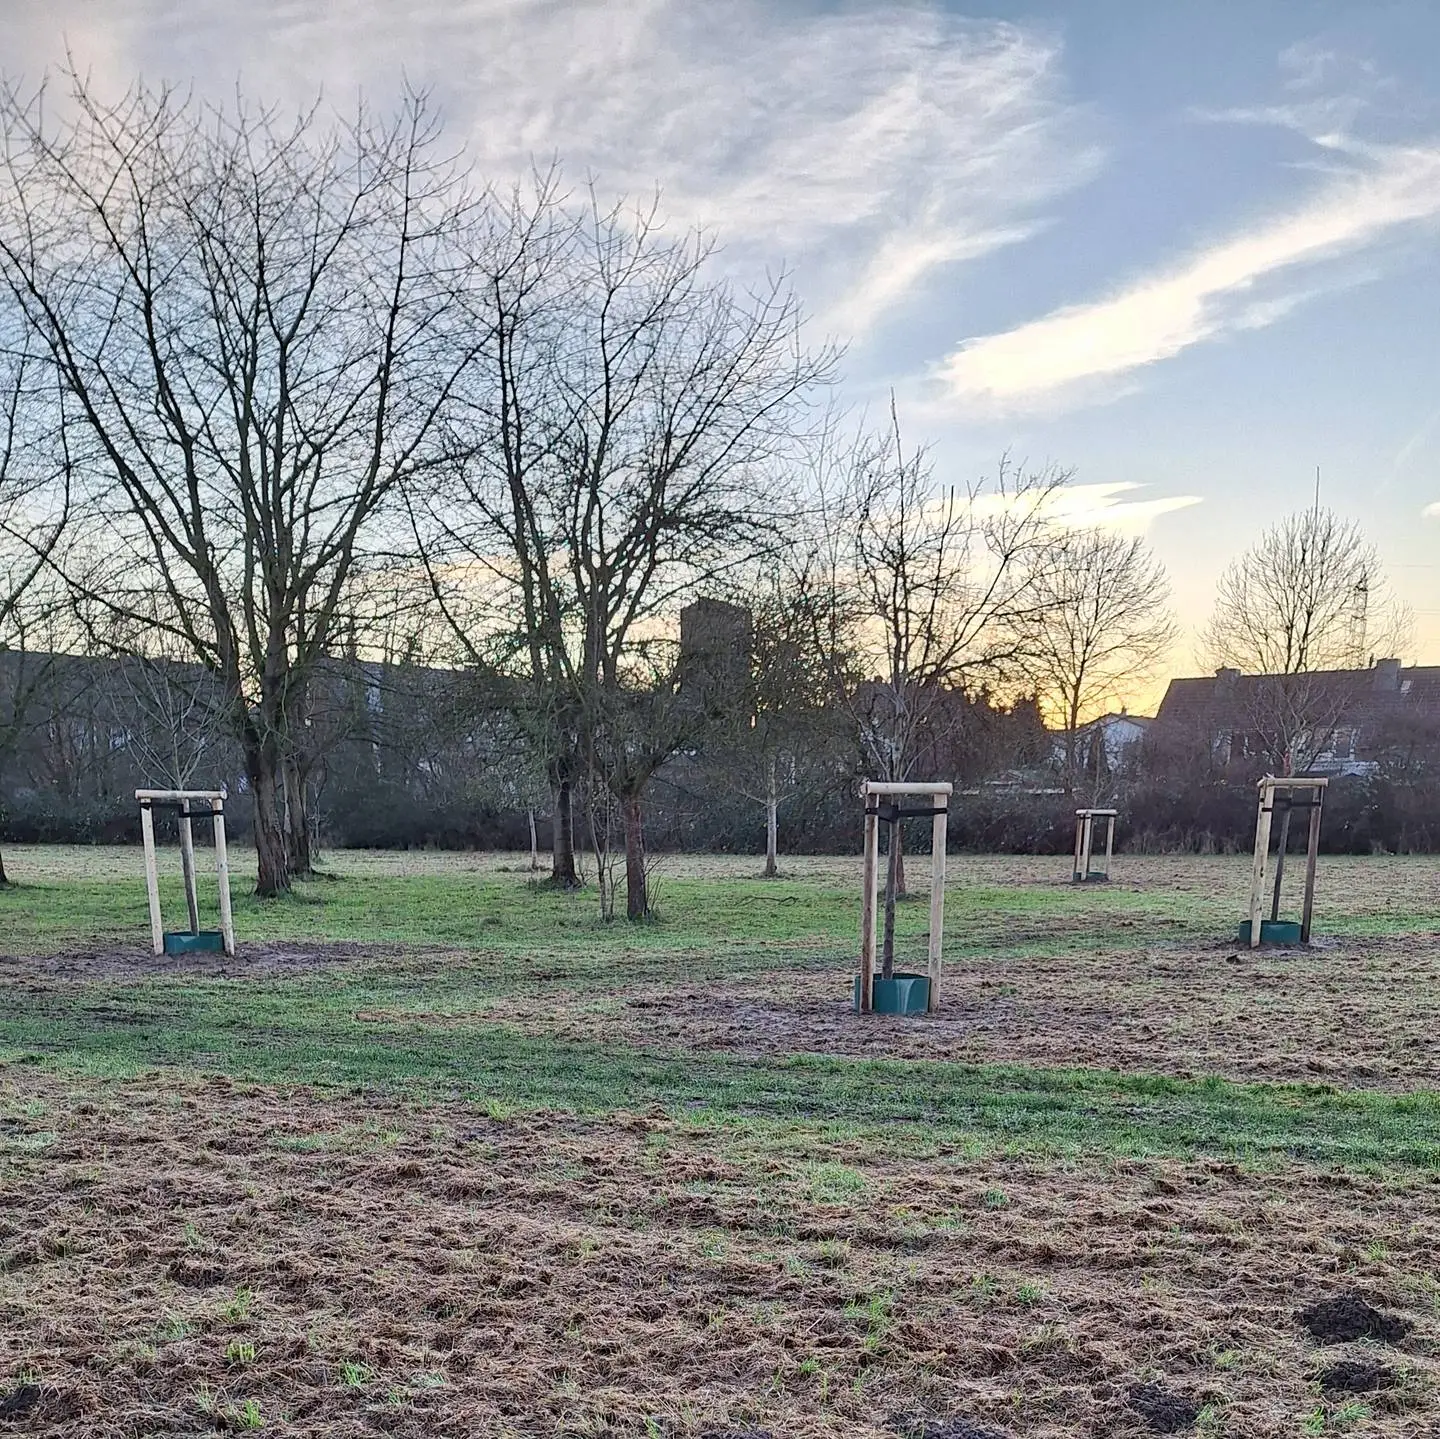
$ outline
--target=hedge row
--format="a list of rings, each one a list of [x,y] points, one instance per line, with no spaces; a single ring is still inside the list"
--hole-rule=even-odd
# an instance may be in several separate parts
[[[529,843],[526,815],[452,798],[438,803],[397,788],[378,788],[323,797],[319,813],[323,845],[344,848],[520,849]],[[1251,785],[1208,783],[1177,787],[1153,783],[1135,785],[1119,799],[1118,846],[1132,852],[1244,852],[1254,842],[1255,792]],[[1336,780],[1328,792],[1321,848],[1330,853],[1440,852],[1440,783],[1398,785],[1381,778]],[[1053,854],[1067,852],[1072,841],[1075,798],[998,790],[956,795],[951,805],[950,844],[956,851]],[[652,849],[755,854],[764,848],[764,812],[758,804],[734,794],[694,795],[658,786],[647,808],[647,838]],[[0,816],[0,840],[23,843],[139,843],[138,815],[130,799],[67,803],[33,794],[14,797]],[[789,798],[780,809],[780,845],[786,853],[851,853],[859,847],[860,809],[853,793],[835,791]],[[248,805],[233,802],[227,815],[231,833],[242,840],[249,831]],[[907,837],[918,850],[928,846],[928,824],[915,820]],[[548,822],[540,819],[540,843],[549,846]]]

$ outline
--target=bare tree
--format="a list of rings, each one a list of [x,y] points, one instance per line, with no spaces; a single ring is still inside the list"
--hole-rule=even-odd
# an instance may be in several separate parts
[[[1335,729],[1343,723],[1351,691],[1333,673],[1365,667],[1371,654],[1393,652],[1408,635],[1409,616],[1390,594],[1376,551],[1356,525],[1318,506],[1280,521],[1226,569],[1218,585],[1216,605],[1202,637],[1202,651],[1212,665],[1270,678],[1245,684],[1246,721],[1270,768],[1284,775],[1302,770],[1329,746]]]
[[[254,803],[259,894],[288,890],[292,861],[279,797],[308,678],[326,652],[356,566],[398,481],[434,465],[455,385],[474,345],[454,300],[466,284],[461,240],[472,210],[423,97],[411,95],[392,119],[361,110],[345,123],[234,104],[216,110],[170,90],[139,87],[110,104],[73,72],[65,114],[11,87],[0,93],[5,198],[0,205],[0,278],[48,360],[72,468],[113,565],[92,596],[123,616],[157,611],[162,631],[217,676],[244,759]]]
[[[112,718],[124,724],[132,748],[158,786],[178,789],[191,788],[203,766],[212,759],[223,724],[210,674],[196,668],[138,653],[121,659],[117,667],[118,683],[108,688],[106,698]]]
[[[0,308],[0,663],[5,669],[0,707],[0,779],[27,724],[31,704],[46,687],[53,661],[52,649],[26,655],[27,639],[39,630],[54,634],[53,620],[63,604],[63,588],[56,586],[53,566],[71,514],[70,476],[62,440],[53,421],[55,396],[42,358],[33,351],[22,313],[12,306]],[[9,884],[0,854],[0,888]]]
[[[411,496],[411,521],[430,585],[455,643],[455,661],[492,680],[494,693],[505,696],[525,743],[544,768],[552,789],[552,882],[565,889],[579,887],[574,831],[582,766],[576,701],[566,681],[564,658],[570,622],[553,568],[560,558],[550,548],[556,539],[542,529],[546,499],[554,506],[555,428],[560,405],[554,360],[566,325],[569,274],[577,242],[576,217],[568,211],[555,171],[516,187],[489,211],[475,239],[478,268],[470,301],[474,326],[489,339],[478,357],[465,392],[466,459],[439,490],[423,489]]]
[[[1226,569],[1218,585],[1216,605],[1203,636],[1204,653],[1215,666],[1228,666],[1250,673],[1283,675],[1365,667],[1369,654],[1386,652],[1404,637],[1409,620],[1390,595],[1376,551],[1357,526],[1327,509],[1314,508],[1288,517],[1265,532],[1256,544]]]
[[[1067,792],[1074,788],[1078,775],[1078,731],[1083,716],[1100,706],[1117,703],[1119,694],[1152,674],[1173,644],[1177,633],[1167,611],[1168,583],[1163,568],[1140,538],[1129,538],[1101,529],[1059,531],[1051,545],[1042,552],[1033,581],[1033,602],[1020,618],[1018,639],[1025,655],[1024,665],[1044,710],[1065,735],[1064,769]]]
[[[55,423],[55,392],[43,356],[35,354],[22,312],[11,306],[0,308],[0,651],[15,638],[11,629],[32,588],[48,571],[65,531],[70,512],[70,471],[61,436]]]
[[[52,577],[42,573],[27,580],[23,592],[18,589],[12,594],[0,640],[0,827],[6,821],[4,781],[19,749],[38,730],[44,730],[64,707],[63,700],[72,698],[73,676],[66,675],[67,685],[59,684],[67,656],[56,649],[63,632],[64,594]],[[10,884],[0,850],[0,889]]]
[[[889,435],[861,439],[825,464],[822,486],[830,489],[825,562],[829,600],[820,646],[834,665],[834,699],[850,714],[870,775],[890,782],[914,779],[917,764],[963,707],[953,704],[955,693],[1018,674],[1026,626],[1040,604],[1034,582],[1055,539],[1049,516],[1053,495],[1069,476],[1054,469],[1028,473],[1003,459],[994,478],[961,487],[938,484],[924,450],[906,451],[893,408]],[[897,882],[904,893],[903,868],[896,862]]]
[[[569,790],[580,777],[611,790],[625,834],[627,915],[638,920],[649,912],[642,820],[643,792],[659,766],[694,733],[696,711],[677,700],[675,616],[683,601],[776,541],[781,524],[772,460],[789,444],[812,387],[827,376],[833,356],[807,353],[799,341],[800,308],[782,278],[746,293],[713,276],[708,240],[666,235],[655,210],[602,209],[593,194],[576,204],[561,195],[552,178],[513,202],[488,247],[475,325],[492,339],[473,375],[470,457],[449,486],[423,497],[425,545],[436,595],[475,662],[496,661],[516,677],[556,786],[555,827],[566,835]]]
[[[820,595],[808,570],[809,553],[804,546],[768,559],[754,578],[735,591],[749,622],[739,677],[731,655],[721,655],[705,685],[707,709],[713,721],[704,737],[703,771],[710,781],[758,805],[765,816],[765,878],[779,875],[779,822],[782,805],[802,792],[815,796],[854,776],[854,748],[844,713],[832,703],[830,661],[818,648]],[[681,684],[698,688],[687,674]]]

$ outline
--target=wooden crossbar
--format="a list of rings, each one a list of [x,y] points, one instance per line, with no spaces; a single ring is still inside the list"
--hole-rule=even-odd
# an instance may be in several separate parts
[[[950,796],[953,792],[953,785],[949,782],[887,782],[867,780],[863,782],[861,790],[862,796],[877,795],[898,795],[921,794]]]
[[[218,790],[160,790],[136,789],[135,794],[136,801],[172,804],[193,801],[211,803],[218,801],[222,803],[228,796],[228,791],[223,787]]]

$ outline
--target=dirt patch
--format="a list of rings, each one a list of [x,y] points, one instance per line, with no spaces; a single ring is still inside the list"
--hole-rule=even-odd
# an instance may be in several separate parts
[[[1314,1303],[1297,1314],[1300,1323],[1319,1344],[1333,1344],[1368,1339],[1394,1344],[1401,1342],[1413,1328],[1410,1321],[1377,1308],[1356,1291],[1351,1290]]]
[[[37,1384],[21,1383],[0,1399],[0,1420],[16,1419],[28,1415],[39,1406],[43,1393]]]
[[[0,1287],[0,1393],[36,1385],[43,1398],[0,1431],[79,1439],[132,1439],[254,1427],[305,1439],[587,1435],[591,1439],[763,1432],[785,1439],[895,1439],[883,1415],[928,1415],[927,1439],[1003,1434],[1075,1439],[1147,1433],[1128,1399],[1158,1368],[1170,1387],[1215,1405],[1226,1433],[1290,1439],[1313,1407],[1314,1347],[1294,1318],[1294,1298],[1352,1274],[1398,1318],[1413,1317],[1415,1383],[1374,1391],[1366,1434],[1407,1439],[1440,1423],[1440,1331],[1424,1285],[1440,1240],[1440,1184],[1293,1168],[1259,1173],[1216,1162],[973,1160],[958,1146],[912,1156],[829,1131],[702,1124],[653,1115],[504,1117],[465,1106],[331,1098],[212,1080],[66,1081],[14,1064],[1,1068],[0,1257],[24,1254]]]
[[[1192,1400],[1173,1392],[1158,1382],[1150,1381],[1132,1388],[1127,1399],[1128,1407],[1142,1418],[1152,1432],[1162,1434],[1177,1433],[1193,1426],[1200,1415],[1202,1406]]]
[[[502,1021],[531,1033],[657,1048],[727,1051],[751,1057],[799,1052],[940,1061],[1086,1067],[1193,1077],[1215,1075],[1246,1081],[1292,1081],[1402,1090],[1440,1087],[1440,943],[1417,939],[1348,941],[1313,951],[1243,956],[1233,965],[1223,944],[1205,950],[1161,949],[954,961],[947,963],[943,1007],[935,1014],[909,1017],[857,1016],[850,1007],[850,977],[830,969],[748,975],[712,985],[643,983],[582,996],[565,990],[515,995],[502,1011],[426,1016],[401,1011],[373,1018],[461,1026]]]
[[[0,955],[0,982],[51,981],[94,981],[167,977],[225,978],[275,978],[339,964],[395,956],[398,946],[372,943],[288,940],[284,941],[247,941],[238,945],[235,957],[216,952],[154,955],[147,945],[126,945],[103,948],[74,948],[58,953],[22,956]]]
[[[1400,1381],[1400,1377],[1394,1369],[1372,1356],[1338,1360],[1316,1372],[1315,1379],[1325,1391],[1340,1393],[1367,1393],[1395,1387]]]

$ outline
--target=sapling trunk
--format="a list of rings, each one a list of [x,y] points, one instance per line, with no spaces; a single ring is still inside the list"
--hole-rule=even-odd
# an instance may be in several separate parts
[[[901,864],[901,852],[898,840],[901,822],[897,821],[889,826],[889,838],[883,935],[881,977],[886,980],[892,979],[894,972],[894,956],[897,885]]]
[[[1288,849],[1289,835],[1291,824],[1292,810],[1287,806],[1282,817],[1281,827],[1277,850],[1275,869],[1271,917],[1272,921],[1278,921],[1282,895],[1282,886],[1286,854]]]
[[[199,921],[197,897],[196,872],[192,824],[188,804],[180,810],[179,827],[182,874],[191,934],[199,934]]]
[[[767,824],[765,877],[772,878],[778,875],[778,791],[775,760],[772,754],[768,761],[767,771],[766,816]]]

